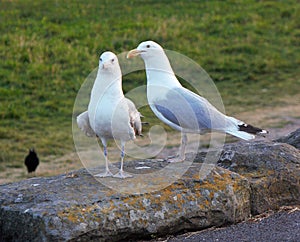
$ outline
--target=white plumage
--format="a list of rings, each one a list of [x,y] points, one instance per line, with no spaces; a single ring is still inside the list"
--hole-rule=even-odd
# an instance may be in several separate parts
[[[135,134],[141,135],[142,126],[139,112],[137,110],[133,102],[126,98],[124,96],[122,89],[122,76],[117,57],[113,52],[105,52],[100,56],[99,63],[99,69],[91,92],[91,96],[87,111],[80,114],[77,118],[78,127],[88,136],[96,136],[102,141],[106,163],[106,168],[105,172],[95,176],[102,177],[113,176],[108,166],[107,149],[107,141],[111,139],[119,140],[121,144],[121,164],[120,171],[114,177],[124,178],[132,176],[123,171],[123,161],[125,153],[125,145],[126,141],[135,139]]]
[[[88,115],[88,111],[86,111],[77,116],[77,124],[80,129],[84,132],[86,136],[91,137],[95,137],[96,135],[92,128],[91,128]]]
[[[254,127],[234,118],[225,115],[218,110],[204,98],[183,87],[177,79],[174,73],[167,57],[162,47],[158,44],[152,41],[146,41],[139,44],[138,48],[128,52],[127,59],[138,55],[144,60],[147,78],[147,96],[148,102],[152,110],[159,119],[173,128],[183,133],[181,150],[179,156],[174,162],[185,160],[185,148],[187,140],[186,133],[197,133],[201,134],[212,131],[224,132],[245,140],[249,140],[255,138],[255,134],[266,134],[267,131]]]

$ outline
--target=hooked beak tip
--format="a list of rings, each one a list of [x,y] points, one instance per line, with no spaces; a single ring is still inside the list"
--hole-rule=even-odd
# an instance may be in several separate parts
[[[129,59],[137,56],[141,54],[141,51],[137,50],[138,49],[134,49],[130,51],[129,51],[126,57],[128,58],[126,59]]]

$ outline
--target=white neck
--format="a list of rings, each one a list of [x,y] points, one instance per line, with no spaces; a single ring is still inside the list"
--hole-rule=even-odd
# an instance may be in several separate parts
[[[150,57],[151,58],[145,60],[145,64],[147,77],[147,86],[152,85],[158,86],[177,87],[181,87],[181,85],[177,79],[175,75],[168,59],[166,55],[163,52],[163,55],[159,55],[159,57],[154,57],[156,58]]]
[[[101,96],[105,91],[106,95],[109,95],[116,97],[114,98],[120,97],[124,97],[124,95],[122,89],[122,79],[121,72],[112,73],[112,72],[103,71],[99,69],[97,75],[97,76],[92,89],[91,98]]]

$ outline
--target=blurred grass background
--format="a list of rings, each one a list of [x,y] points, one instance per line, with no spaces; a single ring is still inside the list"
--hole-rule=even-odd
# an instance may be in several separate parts
[[[124,52],[136,47],[139,42],[150,39],[156,41],[167,49],[176,51],[193,59],[205,69],[215,82],[222,96],[227,112],[232,115],[247,110],[253,110],[260,107],[284,105],[281,97],[297,95],[300,90],[300,4],[297,0],[275,1],[256,1],[252,0],[234,1],[173,1],[133,0],[129,1],[111,0],[107,1],[71,0],[60,1],[2,0],[0,4],[0,145],[0,170],[10,167],[22,167],[24,158],[29,147],[35,147],[41,157],[58,156],[74,151],[71,128],[73,105],[77,92],[87,76],[98,64],[99,54],[107,49],[117,53]],[[145,73],[125,77],[130,81],[124,81],[124,93],[134,87],[145,84]],[[150,112],[144,114],[148,120],[154,118]]]

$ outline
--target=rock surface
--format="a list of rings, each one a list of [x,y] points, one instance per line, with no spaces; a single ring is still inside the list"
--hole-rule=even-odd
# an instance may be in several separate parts
[[[268,142],[264,142],[247,143],[237,143],[225,146],[218,164],[224,168],[228,169],[237,173],[247,178],[250,183],[251,191],[251,209],[252,215],[256,215],[271,209],[277,209],[281,206],[286,205],[295,205],[300,204],[300,152],[295,148],[287,144]]]
[[[286,143],[291,145],[297,148],[298,149],[300,149],[300,128],[298,129],[287,136],[285,137],[280,138],[277,140],[276,140],[277,142]]]
[[[198,173],[201,165],[197,164],[188,170],[184,177],[173,184],[159,191],[148,194],[137,195],[123,194],[114,191],[104,186],[96,180],[84,169],[78,171],[76,177],[70,178],[63,176],[31,179],[16,183],[1,186],[0,232],[5,239],[36,241],[52,240],[50,241],[77,239],[85,240],[89,239],[106,240],[112,241],[129,237],[154,234],[162,234],[175,232],[185,229],[198,229],[241,221],[248,217],[250,213],[250,205],[249,200],[250,192],[249,183],[245,178],[220,167],[214,167],[206,178],[200,181]],[[118,179],[108,178],[114,180]]]
[[[150,160],[126,162],[125,170],[135,172],[135,178],[122,180],[116,178],[96,179],[84,169],[79,170],[71,176],[62,175],[48,178],[34,178],[15,183],[0,185],[0,237],[6,241],[110,241],[124,240],[169,234],[186,230],[198,230],[214,226],[220,226],[245,220],[251,215],[258,214],[270,209],[275,209],[283,205],[300,204],[300,151],[290,145],[273,142],[254,141],[249,143],[243,142],[225,145],[222,151],[217,165],[204,163],[206,154],[202,152],[196,155],[193,163],[178,163],[168,165],[169,170],[163,180],[158,176],[154,176],[161,170],[166,168],[166,162],[155,160]],[[168,180],[172,180],[178,171],[185,169],[190,166],[182,177],[176,177],[176,181],[159,189],[149,192],[143,183],[146,179],[146,174],[153,174],[151,184],[161,184]],[[109,189],[109,185],[120,188],[116,190]],[[136,169],[142,165],[150,169]]]

